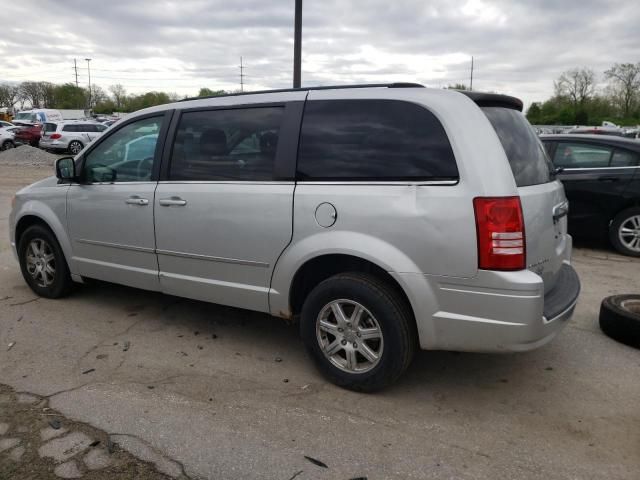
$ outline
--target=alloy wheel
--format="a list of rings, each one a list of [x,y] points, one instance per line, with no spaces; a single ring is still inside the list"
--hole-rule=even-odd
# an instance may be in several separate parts
[[[375,317],[361,304],[352,300],[344,299],[339,299],[330,302],[321,309],[316,321],[316,334],[319,345],[324,356],[335,366],[341,370],[350,373],[364,373],[374,368],[379,362],[382,356],[384,345],[383,335],[379,324]]]
[[[635,215],[628,218],[620,224],[618,232],[618,238],[623,246],[633,252],[640,252],[640,215]]]
[[[55,256],[51,247],[44,239],[36,238],[29,243],[25,252],[26,260],[26,268],[28,273],[36,282],[39,287],[48,287],[54,283],[56,270],[55,260]]]

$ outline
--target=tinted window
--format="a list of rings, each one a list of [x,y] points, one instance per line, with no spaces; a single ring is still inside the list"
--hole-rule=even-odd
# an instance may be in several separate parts
[[[62,131],[69,132],[78,132],[77,125],[64,125],[62,129]]]
[[[48,133],[51,132],[55,132],[57,127],[58,126],[54,123],[45,123],[44,126],[44,131]]]
[[[96,132],[101,132],[105,131],[108,127],[106,125],[102,124],[98,125],[95,125],[94,127]]]
[[[127,125],[110,135],[86,156],[83,174],[86,180],[90,182],[112,182],[145,181],[150,180],[158,136],[162,123],[162,117],[154,117],[137,121]]]
[[[182,114],[177,131],[171,158],[169,179],[176,180],[209,181],[255,181],[272,179],[279,132],[284,109],[280,107],[254,108],[189,112]]]
[[[627,150],[616,149],[612,157],[610,164],[611,167],[619,167],[636,166],[640,164],[639,159],[640,155],[638,153]]]
[[[331,100],[327,101],[308,101],[305,107],[297,169],[299,179],[328,180],[425,180],[458,178],[458,172],[454,156],[447,136],[441,124],[432,113],[420,106],[408,102],[381,100]]]
[[[612,152],[612,147],[573,142],[560,142],[556,150],[553,162],[557,167],[570,168],[601,168],[608,167]]]
[[[537,135],[522,113],[516,110],[500,107],[482,107],[483,111],[491,123],[499,138],[507,157],[516,182],[518,187],[547,183],[553,179],[551,162]]]

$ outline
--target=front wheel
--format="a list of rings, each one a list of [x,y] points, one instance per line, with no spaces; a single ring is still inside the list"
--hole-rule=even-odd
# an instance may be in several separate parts
[[[83,148],[83,146],[81,142],[77,141],[72,141],[71,143],[70,141],[68,148],[70,152],[74,155],[77,155]]]
[[[610,226],[610,240],[616,250],[625,255],[631,256],[640,257],[640,207],[633,207],[620,212],[613,220]]]
[[[0,150],[4,151],[12,148],[15,148],[15,145],[13,141],[9,140],[5,140],[0,147]]]
[[[373,276],[359,273],[346,273],[333,276],[317,285],[305,300],[302,310],[300,325],[302,338],[306,348],[322,373],[332,382],[339,386],[358,391],[375,391],[392,384],[408,367],[415,351],[416,341],[413,325],[413,318],[408,307],[397,292]]]
[[[47,228],[41,225],[33,225],[26,230],[19,240],[18,249],[21,271],[26,282],[33,291],[40,296],[48,298],[61,298],[70,292],[72,284],[69,270],[61,248],[53,233]]]

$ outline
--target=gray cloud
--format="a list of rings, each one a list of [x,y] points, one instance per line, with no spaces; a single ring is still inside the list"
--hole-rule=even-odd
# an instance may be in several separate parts
[[[640,9],[629,0],[562,0],[465,0],[461,2],[404,0],[400,2],[381,1],[305,0],[303,18],[303,84],[391,81],[418,81],[434,87],[468,81],[470,56],[476,60],[475,88],[500,91],[521,97],[527,102],[544,99],[552,93],[553,81],[562,71],[577,66],[588,66],[600,74],[614,62],[639,62]],[[239,87],[239,57],[243,55],[249,89],[287,87],[291,80],[293,3],[253,0],[230,2],[219,0],[191,0],[158,2],[150,0],[113,0],[106,2],[24,0],[3,6],[3,17],[7,20],[0,41],[0,79],[19,81],[29,79],[60,82],[73,81],[73,58],[79,59],[81,82],[87,82],[85,57],[92,57],[92,80],[103,87],[119,82],[133,92],[152,88],[194,94],[199,87],[234,88]]]

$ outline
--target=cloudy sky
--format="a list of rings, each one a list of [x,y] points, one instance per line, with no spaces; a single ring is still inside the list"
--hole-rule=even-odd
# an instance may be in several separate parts
[[[397,0],[304,0],[302,85],[412,81],[435,87],[468,82],[471,55],[475,58],[474,89],[498,91],[518,96],[528,103],[548,97],[553,91],[553,80],[563,71],[576,66],[589,66],[600,75],[614,62],[640,62],[640,10],[636,0]],[[294,0],[185,0],[179,1],[141,0],[2,0],[3,27],[0,36],[0,81],[46,80],[57,83],[75,81],[73,59],[77,59],[79,84],[88,84],[86,57],[91,59],[91,81],[105,87],[117,83],[123,84],[130,93],[154,89],[194,95],[203,86],[215,89],[239,89],[240,55],[245,65],[245,89],[283,88],[291,86]]]

